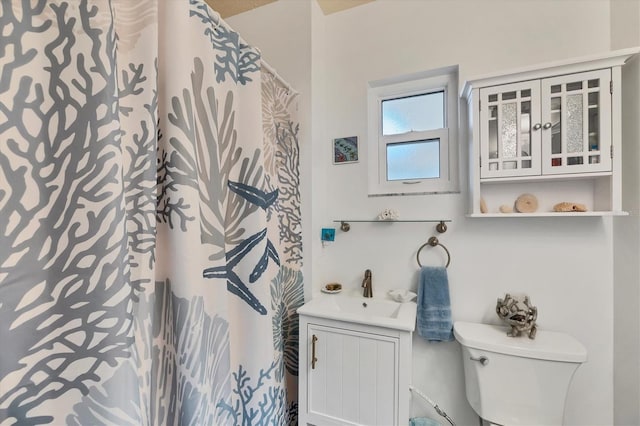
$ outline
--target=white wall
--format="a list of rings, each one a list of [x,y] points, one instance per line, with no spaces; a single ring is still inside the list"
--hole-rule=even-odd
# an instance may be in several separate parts
[[[640,304],[640,265],[638,261],[640,250],[640,165],[640,123],[637,118],[640,117],[640,60],[637,58],[624,67],[623,82],[623,111],[625,120],[623,122],[623,209],[631,213],[628,217],[616,218],[614,222],[614,416],[615,425],[640,425],[640,312],[638,308]],[[640,1],[636,0],[611,1],[611,49],[618,49],[640,45]]]
[[[609,1],[483,0],[381,0],[324,17],[313,0],[283,0],[228,20],[247,40],[261,48],[264,57],[310,101],[301,122],[311,133],[303,143],[303,193],[305,232],[306,293],[317,292],[324,283],[337,280],[348,288],[359,289],[364,269],[373,269],[374,295],[381,296],[390,288],[416,288],[418,269],[414,251],[434,233],[434,224],[383,224],[353,223],[350,233],[337,232],[336,242],[323,248],[319,241],[321,227],[337,227],[333,219],[373,219],[382,208],[396,207],[403,218],[452,219],[448,232],[439,237],[453,254],[449,274],[454,320],[497,322],[494,312],[496,298],[507,292],[527,292],[538,307],[540,328],[569,332],[586,345],[590,360],[577,371],[567,400],[566,425],[608,425],[613,423],[613,221],[606,218],[466,219],[466,168],[462,162],[462,193],[449,195],[368,198],[366,194],[366,161],[348,165],[332,165],[330,141],[336,137],[356,135],[366,143],[366,82],[459,63],[461,82],[467,77],[544,62],[608,51],[611,45]],[[413,384],[435,399],[460,425],[477,424],[477,419],[465,399],[459,345],[455,343],[433,344],[414,337]],[[431,247],[421,258],[424,264],[441,264],[443,252]],[[438,416],[419,399],[413,399],[413,415]],[[311,53],[301,52],[305,44],[295,41],[299,36],[311,40]],[[361,146],[360,159],[366,159],[366,146]],[[461,146],[461,158],[466,158],[467,146]],[[292,19],[300,21],[289,31]]]
[[[366,194],[366,161],[353,165],[333,166],[328,155],[313,160],[324,163],[325,173],[321,178],[329,192],[324,204],[314,207],[314,235],[337,218],[374,218],[381,209],[394,206],[404,218],[451,218],[450,230],[440,238],[453,254],[449,274],[453,315],[456,320],[497,322],[494,311],[496,299],[508,291],[528,293],[539,309],[539,327],[569,332],[583,342],[589,351],[589,362],[577,371],[567,402],[566,424],[613,424],[613,332],[612,233],[610,220],[597,218],[533,219],[468,219],[464,217],[466,184],[459,195],[444,195],[368,198]],[[459,64],[461,80],[473,76],[548,61],[610,50],[609,2],[595,1],[524,1],[378,1],[326,17],[326,56],[327,138],[356,135],[366,142],[366,81],[450,65]],[[353,224],[351,232],[338,234],[336,243],[312,254],[314,291],[325,282],[338,281],[356,289],[366,268],[373,269],[374,293],[380,295],[395,287],[415,289],[418,275],[414,251],[435,232],[433,224]],[[465,399],[458,343],[430,344],[415,336],[414,345],[413,382],[446,409],[458,424],[476,424],[476,418]],[[413,400],[414,415],[438,416],[418,399]],[[442,253],[434,248],[422,257],[423,263],[440,264]],[[460,156],[467,158],[465,145]]]

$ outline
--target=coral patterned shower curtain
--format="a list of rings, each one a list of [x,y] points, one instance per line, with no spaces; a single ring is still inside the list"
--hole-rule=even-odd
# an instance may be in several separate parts
[[[0,425],[280,425],[297,423],[297,307],[303,303],[297,126],[294,95],[262,65],[259,51],[247,45],[200,0],[27,0],[1,0],[0,21]]]

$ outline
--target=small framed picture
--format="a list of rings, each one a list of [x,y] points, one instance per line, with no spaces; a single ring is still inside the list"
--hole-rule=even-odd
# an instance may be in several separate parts
[[[333,140],[333,163],[338,164],[353,163],[358,162],[358,140],[357,136],[347,137],[337,138]]]

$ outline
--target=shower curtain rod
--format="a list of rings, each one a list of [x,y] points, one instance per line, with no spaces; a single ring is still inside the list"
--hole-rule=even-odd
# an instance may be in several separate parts
[[[260,59],[261,67],[263,67],[273,75],[280,83],[286,87],[288,91],[294,93],[292,94],[297,95],[300,93],[292,87],[285,79],[278,74],[276,70],[261,57]],[[251,45],[245,41],[240,34],[236,31],[222,18],[218,12],[214,10],[207,4],[207,5],[217,18],[216,26],[220,25],[225,27],[228,31],[237,33],[239,35],[239,39],[240,43],[249,46]],[[254,47],[257,51],[261,54],[260,48]]]
[[[261,58],[261,66],[263,67],[273,75],[282,85],[286,87],[286,89],[294,95],[294,96],[299,94],[299,92],[290,85],[284,78],[280,76],[274,68],[267,62]],[[260,49],[256,48],[260,53],[261,53]]]

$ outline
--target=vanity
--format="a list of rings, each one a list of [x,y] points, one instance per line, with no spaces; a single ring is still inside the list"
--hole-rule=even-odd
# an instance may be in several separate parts
[[[390,300],[340,294],[319,294],[297,310],[300,320],[299,385],[299,425],[407,425],[409,420],[409,388],[411,375],[412,333],[415,328],[416,302],[401,303]]]

